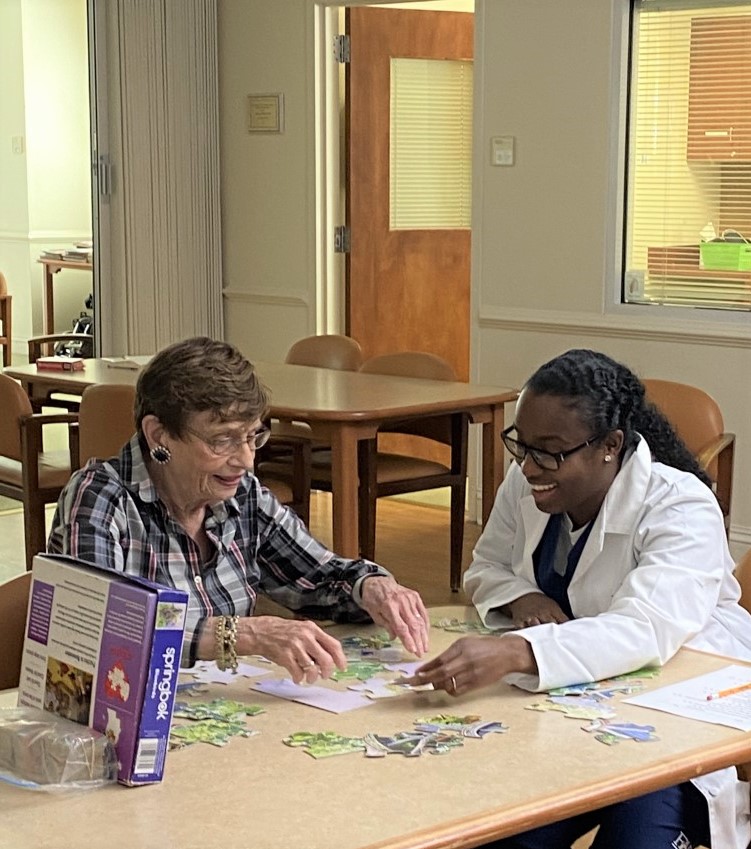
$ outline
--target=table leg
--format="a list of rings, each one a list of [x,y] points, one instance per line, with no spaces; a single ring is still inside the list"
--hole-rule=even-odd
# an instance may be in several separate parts
[[[482,525],[486,523],[492,508],[497,490],[503,480],[504,472],[504,454],[500,434],[504,427],[504,405],[500,404],[493,407],[491,420],[483,424],[482,429]]]
[[[333,428],[331,433],[332,499],[333,551],[343,556],[355,558],[359,557],[358,506],[358,460],[357,455],[358,437],[357,430],[344,422]]]
[[[44,266],[43,314],[43,329],[45,335],[54,334],[55,330],[54,325],[54,305],[53,282],[53,272],[48,266]]]

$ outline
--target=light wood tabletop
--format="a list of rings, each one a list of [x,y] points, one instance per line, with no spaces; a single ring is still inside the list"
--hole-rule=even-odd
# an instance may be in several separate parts
[[[26,791],[0,783],[0,848],[47,849],[77,845],[85,836],[112,849],[221,849],[247,845],[270,849],[454,849],[474,846],[589,809],[636,796],[722,767],[751,760],[751,734],[626,704],[616,695],[614,702],[619,720],[655,725],[659,740],[645,744],[626,741],[607,747],[582,730],[583,721],[526,709],[542,697],[501,683],[455,700],[442,692],[412,693],[339,715],[249,691],[250,679],[239,678],[230,685],[211,684],[201,700],[223,696],[261,705],[267,711],[246,721],[259,735],[233,739],[223,749],[200,743],[168,754],[163,783],[141,788],[109,787],[91,792],[56,795]],[[408,758],[394,754],[375,760],[358,753],[315,760],[301,749],[284,746],[282,738],[297,731],[333,731],[341,735],[388,734],[410,729],[418,718],[442,713],[479,715],[483,720],[501,720],[509,731],[464,741],[464,745],[445,754]],[[648,690],[719,669],[730,662],[725,658],[684,649],[648,685]],[[459,635],[431,628],[431,654],[440,650]],[[431,617],[452,616],[475,618],[474,611],[455,607],[431,610]],[[354,632],[351,626],[332,628],[338,636]],[[357,633],[372,631],[374,626],[359,626]],[[343,683],[326,682],[323,686],[344,687]]]
[[[504,406],[519,396],[514,388],[354,372],[270,362],[255,362],[259,374],[271,391],[271,414],[277,417],[308,422],[316,435],[332,445],[332,516],[334,549],[344,556],[358,556],[358,514],[357,443],[372,438],[383,424],[408,417],[424,417],[439,413],[468,415],[470,421],[482,427],[482,488],[483,522],[487,519],[503,475],[503,452],[500,434],[504,425]],[[99,383],[134,384],[141,369],[116,368],[105,358],[86,360],[84,371],[41,371],[33,365],[6,368],[3,372],[22,382],[30,396],[44,396],[49,389],[81,394],[87,385]],[[150,357],[130,357],[141,367]]]

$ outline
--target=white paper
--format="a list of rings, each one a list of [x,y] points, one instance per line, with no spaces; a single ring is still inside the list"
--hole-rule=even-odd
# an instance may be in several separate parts
[[[732,665],[720,670],[679,683],[624,699],[623,703],[638,705],[710,723],[723,725],[751,732],[751,688],[717,698],[718,693],[751,684],[751,667]]]
[[[374,701],[356,692],[335,690],[322,687],[295,684],[292,680],[288,679],[276,679],[258,682],[250,688],[254,690],[339,714],[352,710],[373,705]]]

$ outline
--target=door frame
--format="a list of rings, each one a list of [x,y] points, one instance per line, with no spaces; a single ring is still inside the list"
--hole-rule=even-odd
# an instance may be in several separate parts
[[[343,333],[346,324],[345,289],[345,255],[335,253],[333,241],[334,227],[345,223],[344,170],[344,129],[340,120],[344,98],[344,67],[332,61],[333,41],[336,35],[344,32],[344,8],[357,6],[424,5],[423,0],[314,0],[315,110],[315,151],[316,221],[316,334]],[[472,359],[472,335],[470,326],[470,362]],[[448,5],[456,0],[433,0]],[[474,0],[475,7],[483,0]],[[473,221],[475,203],[473,198]]]
[[[344,91],[343,68],[332,61],[333,37],[344,31],[343,11],[346,7],[365,6],[387,6],[397,4],[419,4],[422,0],[313,0],[313,19],[312,24],[314,59],[315,194],[316,334],[343,333],[346,321],[345,306],[345,255],[334,253],[334,227],[345,222],[343,139],[344,134],[340,119]],[[481,213],[480,198],[479,166],[483,148],[481,98],[476,95],[482,90],[481,68],[482,42],[480,25],[484,0],[474,0],[475,26],[475,60],[473,127],[472,249],[470,280],[470,379],[475,379],[479,337],[474,309],[479,246],[475,227]],[[467,518],[481,523],[482,514],[481,443],[470,428]]]

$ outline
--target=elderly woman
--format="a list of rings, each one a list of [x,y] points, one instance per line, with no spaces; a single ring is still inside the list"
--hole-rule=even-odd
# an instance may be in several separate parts
[[[540,367],[528,380],[519,397],[514,422],[503,434],[504,445],[516,461],[502,484],[463,584],[486,625],[515,629],[499,637],[464,637],[418,671],[415,680],[459,695],[502,680],[535,691],[607,678],[645,666],[664,664],[683,646],[751,660],[751,616],[738,604],[740,593],[727,543],[723,518],[709,480],[663,416],[646,399],[644,386],[630,369],[599,352],[572,349]],[[734,769],[726,769],[638,798],[579,815],[493,844],[493,849],[565,849],[596,825],[600,827],[592,849],[690,849],[700,844],[725,849],[745,849],[751,839],[748,784],[739,782]]]
[[[194,338],[171,345],[155,355],[138,379],[135,407],[137,432],[115,459],[90,462],[74,475],[59,498],[47,549],[188,591],[190,597],[182,662],[189,667],[198,659],[215,659],[221,668],[235,665],[237,655],[261,654],[286,668],[295,682],[312,681],[347,665],[340,644],[311,621],[252,615],[259,592],[302,616],[340,621],[376,621],[402,640],[406,649],[420,656],[427,648],[428,617],[418,593],[400,586],[388,572],[371,561],[340,558],[312,538],[297,516],[278,501],[252,474],[256,449],[269,438],[261,422],[268,405],[267,394],[250,362],[232,345],[207,338]]]

